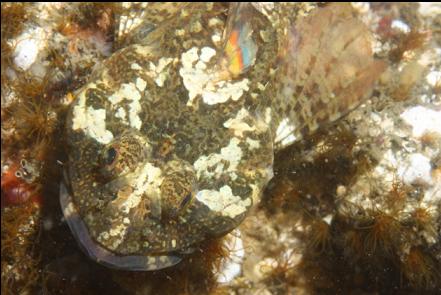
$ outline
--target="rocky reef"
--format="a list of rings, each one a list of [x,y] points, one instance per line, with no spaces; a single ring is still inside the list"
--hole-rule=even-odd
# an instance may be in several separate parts
[[[223,238],[205,242],[175,267],[156,272],[128,272],[109,269],[90,260],[79,249],[61,213],[58,196],[63,166],[65,162],[63,132],[66,112],[73,99],[73,92],[84,85],[93,69],[114,51],[115,16],[123,6],[117,4],[1,3],[1,81],[2,117],[1,240],[2,262],[1,289],[4,294],[215,294],[438,294],[441,290],[441,99],[441,5],[426,3],[364,3],[352,4],[358,16],[374,34],[373,49],[376,57],[383,59],[388,65],[371,95],[362,105],[337,122],[280,151],[275,157],[274,176],[267,187],[259,205],[238,228]]]

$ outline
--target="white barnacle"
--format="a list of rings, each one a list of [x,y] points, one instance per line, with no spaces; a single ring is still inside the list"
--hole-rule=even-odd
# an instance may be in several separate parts
[[[162,173],[161,169],[154,166],[150,163],[146,163],[146,164],[136,170],[132,178],[131,185],[134,189],[132,193],[120,204],[120,208],[123,213],[128,214],[130,209],[134,208],[138,206],[144,194],[151,197],[159,194],[159,187],[162,181]]]
[[[428,83],[429,84],[433,87],[436,87],[438,82],[439,84],[441,80],[441,71],[432,70],[427,74],[426,79]]]
[[[204,62],[204,63],[208,63],[211,59],[212,57],[216,55],[216,50],[210,47],[203,47],[201,50],[200,60]]]
[[[109,233],[110,237],[115,237],[115,239],[111,245],[107,245],[112,249],[115,250],[123,241],[127,231],[127,225],[121,223],[117,225],[109,230],[108,235]]]
[[[152,47],[148,46],[138,45],[140,44],[136,44],[132,45],[138,55],[141,55],[142,57],[149,58],[153,56],[152,51],[153,53],[153,51]]]
[[[245,212],[252,204],[251,199],[247,197],[244,201],[240,196],[233,195],[232,190],[228,185],[225,185],[218,190],[203,190],[199,191],[196,195],[197,200],[205,205],[211,210],[219,213],[223,216],[227,216],[234,219],[237,216]]]
[[[208,69],[207,65],[216,54],[216,50],[210,47],[205,47],[201,49],[201,53],[199,56],[199,50],[196,46],[181,54],[181,60],[182,66],[179,73],[183,80],[184,87],[188,90],[189,99],[187,102],[187,106],[192,106],[195,98],[199,95],[201,95],[204,103],[211,105],[227,102],[229,99],[236,101],[242,96],[244,92],[248,90],[249,79],[245,79],[235,82],[218,81],[219,73],[213,72]]]
[[[236,171],[242,157],[242,149],[238,145],[240,141],[236,137],[232,138],[227,146],[222,148],[219,153],[213,153],[207,156],[201,156],[195,161],[193,165],[196,171],[198,178],[205,177],[209,178],[218,177],[222,174],[227,173],[234,181],[237,177]],[[228,165],[225,165],[227,161]]]
[[[226,239],[226,246],[229,250],[229,255],[221,260],[221,266],[220,271],[217,275],[217,282],[221,284],[226,284],[230,282],[240,274],[242,270],[242,266],[245,255],[245,249],[242,240],[240,231],[237,229],[231,233],[227,235]]]
[[[101,232],[98,236],[97,238],[98,242],[100,242],[106,245],[111,249],[114,250],[122,243],[127,232],[127,225],[122,222],[119,222],[114,224],[112,228],[109,229],[111,230]],[[113,242],[112,240],[111,243],[107,242],[105,242],[112,238],[113,238]]]
[[[178,36],[184,36],[185,34],[185,30],[183,29],[178,29],[175,31],[175,35]]]
[[[268,107],[265,109],[265,113],[264,117],[265,115],[264,119],[265,123],[269,125],[271,122],[272,117],[271,114],[271,109],[272,108]]]
[[[141,106],[139,102],[137,100],[129,105],[129,115],[130,125],[135,128],[139,130],[140,130],[142,123],[142,122],[138,115],[141,110]]]
[[[280,143],[284,146],[288,145],[295,141],[296,137],[293,133],[295,129],[294,125],[290,124],[290,120],[288,118],[284,118],[280,123],[277,128],[275,141],[276,143]]]
[[[133,188],[133,192],[122,202],[119,204],[120,212],[125,215],[129,214],[130,210],[138,206],[143,198],[147,196],[152,197],[159,195],[159,187],[162,181],[162,176],[161,178],[162,170],[147,162],[146,164],[136,169],[131,178],[132,180],[130,184]],[[115,248],[121,243],[130,224],[130,218],[124,217],[118,225],[109,231],[110,236],[117,236],[118,238],[109,246]],[[98,239],[99,241],[105,238],[101,233]]]
[[[251,199],[252,199],[254,204],[257,204],[260,200],[260,199],[262,192],[262,187],[259,185],[254,184],[250,184],[250,186],[252,190]]]
[[[216,46],[220,44],[221,40],[221,33],[219,32],[215,32],[212,36],[212,38],[211,36],[212,41]]]
[[[257,88],[262,91],[264,91],[266,89],[266,85],[261,84],[263,83],[258,82],[257,84]]]
[[[130,126],[135,128],[139,130],[141,128],[142,122],[140,118],[139,119],[139,114],[142,110],[140,102],[141,96],[137,86],[133,83],[123,83],[120,87],[120,89],[108,97],[108,99],[114,107],[116,106],[125,99],[129,101],[129,118]]]
[[[12,44],[11,48],[14,48],[13,56],[15,65],[23,70],[27,70],[33,66],[38,65],[38,58],[40,53],[46,45],[46,41],[48,37],[48,33],[43,29],[39,27],[30,27],[14,40],[10,40]]]
[[[145,90],[147,84],[148,83],[141,78],[139,76],[136,80],[135,84],[137,89],[142,92],[143,91]]]
[[[208,26],[210,27],[221,26],[223,25],[223,21],[221,19],[214,17],[216,18],[210,18],[208,22]]]
[[[430,161],[430,159],[423,155],[419,153],[414,153],[409,155],[408,162],[400,163],[397,173],[400,178],[405,183],[409,185],[416,182],[425,184],[429,185],[433,184],[433,181],[431,173],[432,167]]]
[[[243,132],[250,131],[254,131],[256,127],[250,125],[244,121],[244,119],[250,117],[250,115],[248,111],[244,108],[243,108],[241,109],[240,109],[235,118],[231,118],[226,121],[223,125],[225,127],[233,130],[236,137],[243,137]]]
[[[135,188],[134,193],[138,193],[141,194],[145,192],[153,194],[158,194],[160,190],[159,188],[162,181],[162,171],[160,168],[156,167],[150,163],[147,163],[143,168],[137,179],[135,183]]]
[[[106,113],[105,109],[94,109],[92,106],[86,107],[86,98],[85,93],[88,89],[95,88],[95,85],[92,83],[85,89],[80,93],[78,99],[78,103],[74,107],[73,112],[73,116],[72,127],[74,131],[79,129],[85,132],[89,136],[93,138],[97,141],[104,144],[109,143],[113,138],[113,133],[106,129]]]
[[[260,142],[257,140],[252,139],[250,138],[246,138],[246,142],[248,145],[250,150],[258,149],[260,146]]]
[[[85,116],[87,116],[88,120],[86,127],[87,132],[91,137],[95,138],[98,142],[106,144],[110,142],[113,138],[113,134],[108,130],[106,128],[106,113],[105,109],[95,109],[92,107],[87,107]]]
[[[143,68],[137,63],[132,63],[131,65],[131,69],[134,70],[142,70]]]
[[[426,132],[436,132],[441,133],[441,111],[435,110],[421,106],[417,106],[405,110],[400,116],[407,123],[412,126],[413,130],[413,136],[418,137],[422,136]]]
[[[198,21],[193,22],[195,23],[190,24],[190,31],[193,32],[197,33],[201,31],[202,29],[202,24]]]
[[[165,70],[168,65],[173,61],[173,58],[169,58],[164,57],[160,58],[156,65],[152,62],[149,63],[149,70],[147,73],[155,82],[159,87],[162,87],[168,76],[168,72],[166,71]]]
[[[184,86],[188,91],[189,99],[186,105],[191,105],[193,100],[197,95],[201,93],[204,86],[208,81],[211,77],[199,66],[194,68],[194,63],[199,60],[198,51],[198,47],[193,47],[181,55],[181,60],[182,66],[179,72],[183,80]]]
[[[98,241],[108,240],[110,237],[109,233],[106,230],[105,232],[101,232],[99,236],[98,237]]]
[[[196,63],[195,68],[198,70],[205,70],[207,67],[206,63],[201,60],[200,60]]]
[[[113,237],[118,236],[122,236],[126,229],[126,227],[122,224],[121,224],[114,227],[109,230],[109,235]]]
[[[194,62],[198,60],[198,48],[196,47],[194,47],[189,50],[183,53],[181,57],[181,61],[184,68],[192,68]]]
[[[243,93],[249,90],[248,83],[249,85],[249,79],[244,79],[236,82],[228,82],[224,83],[220,82],[214,85],[208,84],[205,90],[202,94],[203,100],[205,104],[212,105],[226,102],[230,99],[236,102],[241,96],[242,98]]]
[[[116,112],[115,115],[115,117],[119,118],[123,122],[127,124],[127,115],[125,109],[121,107],[119,107]]]

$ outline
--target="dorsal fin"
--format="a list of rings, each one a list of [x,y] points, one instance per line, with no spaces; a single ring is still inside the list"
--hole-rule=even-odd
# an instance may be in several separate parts
[[[367,27],[353,15],[353,10],[350,4],[343,4],[339,3],[318,8],[307,17],[302,18],[288,28],[286,38],[280,51],[280,65],[275,83],[278,91],[274,105],[281,109],[273,111],[273,118],[276,148],[281,148],[331,122],[340,118],[359,105],[363,100],[369,96],[376,80],[385,69],[386,63],[373,59],[371,35]]]
[[[132,2],[125,2],[121,4],[121,8],[116,15],[115,40],[116,48],[118,49],[133,43],[140,43],[153,31],[161,24],[180,13],[182,9],[191,3],[180,3]]]

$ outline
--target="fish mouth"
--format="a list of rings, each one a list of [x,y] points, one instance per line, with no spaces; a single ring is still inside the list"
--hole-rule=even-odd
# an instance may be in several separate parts
[[[141,271],[149,271],[158,270],[174,266],[175,265],[182,261],[183,257],[175,253],[151,255],[117,255],[106,249],[93,240],[90,235],[86,224],[83,222],[79,213],[75,207],[72,196],[64,182],[60,182],[60,203],[64,217],[70,229],[81,249],[89,258],[107,267],[120,270]]]

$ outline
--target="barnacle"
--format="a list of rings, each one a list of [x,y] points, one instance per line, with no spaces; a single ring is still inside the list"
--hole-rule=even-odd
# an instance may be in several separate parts
[[[381,211],[376,211],[371,214],[372,219],[367,226],[363,227],[367,232],[365,240],[364,245],[366,252],[374,254],[378,251],[391,254],[394,249],[397,245],[397,242],[400,237],[401,233],[401,226],[399,222],[391,215]]]
[[[408,51],[415,50],[419,49],[424,46],[429,36],[428,32],[412,31],[407,34],[403,34],[399,39],[397,46],[389,52],[389,58],[392,62],[396,63],[402,60],[404,54]]]
[[[315,249],[320,253],[321,253],[329,249],[331,245],[331,237],[332,237],[330,225],[326,221],[319,219],[314,219],[311,223],[311,227],[309,233],[308,243],[311,247]]]
[[[34,159],[43,160],[47,154],[47,150],[53,141],[53,136],[61,122],[58,120],[62,117],[61,112],[62,108],[59,107],[57,102],[54,98],[46,78],[40,79],[27,74],[23,74],[18,78],[9,84],[16,98],[2,110],[3,117],[2,118],[2,145],[8,152],[10,156],[17,155],[23,153]]]
[[[344,232],[342,232],[342,235],[344,246],[343,246],[347,254],[346,256],[351,258],[355,261],[357,261],[364,253],[363,236],[361,232],[355,229],[351,229]]]
[[[115,3],[79,3],[75,10],[69,15],[68,20],[64,23],[67,27],[62,28],[62,30],[66,28],[73,23],[78,25],[82,30],[86,29],[101,30],[107,33],[112,23],[113,13],[120,10],[119,5]]]
[[[10,113],[15,123],[15,136],[14,141],[19,147],[23,147],[29,144],[34,144],[34,149],[30,152],[38,159],[43,159],[48,145],[52,140],[52,136],[58,124],[56,112],[48,104],[37,97],[38,98],[26,98],[21,103],[17,103],[11,106]]]
[[[73,55],[78,55],[84,50],[80,44],[82,41],[94,46],[102,52],[107,54],[105,49],[107,44],[110,48],[110,43],[108,43],[112,38],[112,31],[113,13],[116,5],[112,5],[97,3],[82,3],[78,5],[78,10],[68,15],[66,20],[59,24],[58,30],[64,35],[67,36],[69,40],[67,48],[69,53]],[[104,44],[103,48],[98,44]]]
[[[414,209],[410,214],[411,219],[416,226],[417,231],[422,233],[426,233],[427,236],[432,237],[436,237],[440,235],[436,233],[439,226],[435,220],[435,208],[432,208],[423,206],[419,206]]]
[[[2,209],[1,220],[1,251],[2,255],[1,264],[1,288],[2,294],[8,294],[31,293],[36,291],[40,277],[39,263],[41,258],[36,246],[38,242],[38,236],[40,212],[39,206],[31,202],[22,205],[5,209]]]
[[[25,293],[29,287],[43,288],[43,293],[69,292],[104,293],[145,293],[184,294],[253,293],[256,289],[268,293],[348,293],[355,292],[406,293],[437,292],[440,286],[439,267],[439,204],[420,202],[426,188],[405,184],[392,169],[383,173],[395,178],[371,182],[385,166],[375,164],[382,158],[385,145],[395,156],[416,149],[426,155],[436,153],[439,146],[439,134],[428,132],[403,148],[399,145],[408,134],[404,132],[393,138],[383,134],[373,139],[362,124],[349,127],[355,117],[379,111],[376,98],[393,111],[401,111],[398,101],[415,102],[415,93],[421,95],[424,69],[416,59],[424,48],[430,34],[412,26],[410,33],[393,33],[391,24],[394,17],[382,17],[378,31],[382,43],[392,39],[392,50],[375,54],[388,56],[392,66],[398,68],[396,85],[383,84],[366,103],[363,107],[327,129],[322,129],[276,155],[275,174],[258,208],[267,214],[268,221],[256,218],[256,227],[273,229],[284,234],[277,239],[264,235],[257,239],[259,250],[251,243],[250,251],[273,251],[274,263],[268,276],[257,284],[249,279],[249,265],[243,264],[243,273],[238,279],[222,288],[216,288],[216,278],[221,262],[229,252],[222,241],[216,240],[198,245],[176,268],[150,273],[131,273],[105,269],[85,260],[79,252],[65,226],[42,232],[37,247],[18,230],[17,223],[28,225],[34,202],[24,202],[21,206],[2,209],[2,292]],[[2,108],[2,132],[15,129],[13,135],[1,136],[6,148],[5,157],[12,155],[13,165],[2,176],[2,201],[5,194],[24,201],[35,188],[15,175],[22,158],[37,160],[45,169],[44,173],[59,173],[58,167],[48,169],[49,163],[69,163],[53,151],[66,148],[60,137],[53,141],[59,122],[65,123],[56,102],[66,91],[73,91],[83,84],[96,60],[85,58],[86,67],[73,70],[70,55],[80,58],[84,54],[82,44],[96,37],[111,41],[115,15],[119,13],[120,4],[80,4],[66,10],[57,28],[69,45],[49,50],[50,66],[69,74],[54,85],[54,79],[45,76],[41,81],[30,79],[25,73],[17,72],[19,79],[11,83],[5,72],[11,65],[12,47],[5,41],[20,34],[30,14],[27,4],[2,4],[2,99],[4,80],[19,98],[6,112]],[[305,70],[315,74],[298,93],[305,96],[306,105],[312,102],[313,110],[305,109],[307,120],[320,113],[319,119],[326,117],[327,108],[315,102],[313,93],[338,81],[344,87],[353,80],[345,74],[329,79],[316,79],[323,63],[325,72],[341,73],[344,54],[338,55],[335,62],[325,46],[317,51],[306,49],[297,51],[300,63],[312,56],[310,63],[318,66],[304,65]],[[164,180],[159,188],[164,191],[162,219],[171,223],[180,218],[196,196],[188,193],[194,189],[193,180],[184,174],[162,173]],[[199,144],[185,146],[188,139],[177,133],[169,136],[161,134],[158,138],[161,142],[153,151],[153,164],[175,158],[176,153],[188,153]],[[308,34],[299,42],[306,47],[323,38],[312,38],[322,31],[344,37],[348,26],[338,26],[340,12],[335,12],[335,20],[323,31],[320,26],[302,26]],[[60,175],[56,175],[53,187],[44,182],[45,199],[44,214],[60,220],[57,192]],[[103,150],[94,169],[104,168],[97,181],[127,174],[125,169],[114,170],[104,164],[112,164],[113,150]],[[339,102],[345,102],[355,94],[360,97],[370,93],[372,86],[369,82],[339,90],[343,97]],[[274,4],[252,3],[276,27],[286,20],[270,14]],[[136,223],[144,220],[152,208],[148,200],[144,199],[132,210]],[[164,57],[176,44],[183,43],[190,48],[193,41],[181,34],[162,48]],[[434,183],[440,180],[440,156],[430,158]],[[369,50],[371,46],[356,46],[362,37],[348,40],[347,46],[357,49],[354,55]],[[166,88],[173,89],[180,81],[180,75],[170,70]],[[360,75],[368,80],[379,75],[381,69],[373,67]],[[392,4],[383,4],[370,8],[380,10],[387,5],[390,14],[405,10]],[[275,36],[267,37],[268,31],[256,32],[266,44],[277,41]],[[148,88],[152,97],[160,97],[163,92],[149,84]],[[440,81],[427,92],[434,97],[440,93]],[[336,5],[318,4],[327,11],[345,9]],[[273,55],[259,49],[256,62]],[[11,271],[11,266],[28,277],[18,280]],[[185,9],[178,9],[179,16],[202,12]],[[300,263],[292,263],[292,249],[299,252]],[[352,185],[362,181],[366,191],[356,191]],[[225,22],[227,9],[212,24]],[[45,256],[41,264],[33,255],[35,250]],[[166,43],[170,36],[163,34],[155,42]],[[166,133],[171,126],[158,124],[161,133]],[[123,188],[117,194],[130,196],[130,189]],[[287,241],[295,240],[295,246],[279,247]],[[378,20],[369,12],[366,23]],[[413,24],[410,19],[418,13],[405,11],[410,17],[408,24]],[[439,192],[435,190],[433,197],[425,195],[424,199],[434,199]],[[300,18],[309,13],[298,8]],[[24,257],[22,267],[14,262]],[[254,173],[259,170],[251,167],[246,173]],[[223,184],[225,178],[210,180]],[[263,63],[258,67],[267,68],[274,66]],[[295,83],[296,92],[304,83]],[[77,150],[87,153],[89,147]],[[320,18],[319,23],[326,23],[326,18]],[[122,177],[118,185],[129,179]],[[321,44],[333,43],[330,38]],[[161,100],[155,100],[155,106],[159,106]],[[16,246],[23,241],[26,247]],[[200,30],[200,24],[191,27]],[[200,130],[190,130],[196,135]],[[43,277],[38,272],[41,265]],[[180,64],[174,61],[170,67]]]
[[[403,210],[406,203],[408,199],[410,191],[411,191],[411,187],[405,184],[401,181],[396,178],[398,178],[396,174],[394,174],[394,177],[390,191],[386,194],[384,199],[386,204],[392,211],[397,213]]]
[[[13,66],[12,57],[13,47],[8,41],[21,33],[24,27],[24,25],[29,17],[29,3],[6,3],[2,2],[1,5],[1,72],[2,104],[3,102],[3,97],[5,88],[9,82],[9,78],[7,73],[7,69]]]
[[[422,134],[420,138],[422,146],[425,148],[426,147],[434,148],[441,147],[441,134],[437,132],[433,131],[427,131]]]
[[[402,271],[404,276],[409,280],[411,284],[419,288],[430,288],[434,284],[439,281],[440,277],[439,272],[437,272],[439,266],[437,266],[435,261],[426,253],[419,247],[412,247],[409,252],[404,259],[402,263]]]
[[[266,276],[264,280],[269,287],[270,293],[288,293],[291,288],[296,285],[299,278],[296,272],[296,261],[295,256],[299,254],[291,249],[283,249],[280,253],[272,262],[270,266],[262,265],[261,268],[269,268],[260,270],[265,272]]]

